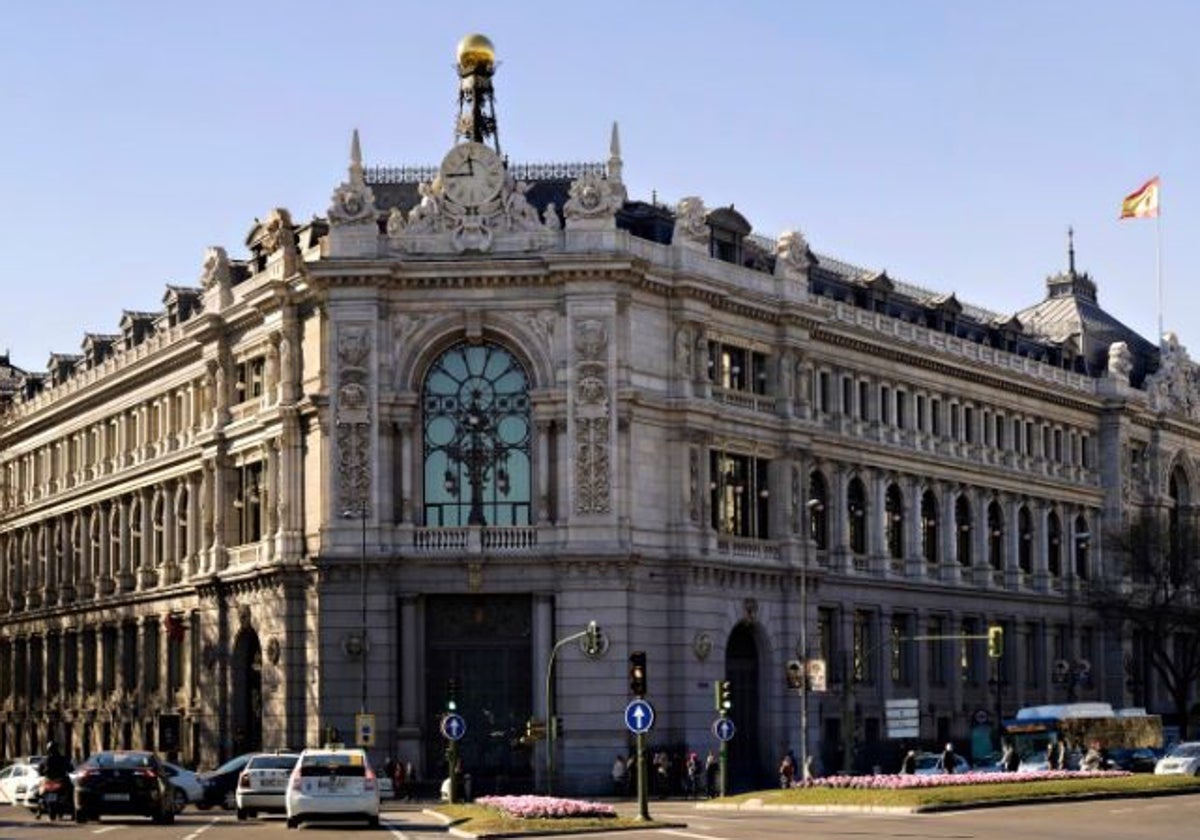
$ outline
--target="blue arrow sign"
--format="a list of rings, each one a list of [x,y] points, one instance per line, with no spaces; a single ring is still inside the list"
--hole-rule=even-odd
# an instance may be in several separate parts
[[[635,734],[641,734],[647,732],[653,727],[655,716],[653,706],[647,701],[640,698],[629,703],[625,710],[624,716],[627,728]]]
[[[712,732],[720,741],[725,742],[731,741],[736,732],[736,727],[731,719],[723,717],[715,719],[712,725]]]
[[[442,735],[446,738],[453,741],[458,741],[464,736],[466,729],[465,721],[462,716],[456,713],[449,713],[444,715],[441,721],[440,728]]]

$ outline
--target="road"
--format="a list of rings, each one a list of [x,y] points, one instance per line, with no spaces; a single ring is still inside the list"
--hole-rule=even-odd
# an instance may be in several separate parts
[[[698,810],[691,802],[652,802],[651,813],[655,819],[686,823],[686,827],[586,835],[599,840],[757,840],[768,837],[801,836],[808,840],[863,840],[867,838],[900,838],[910,840],[1011,840],[1015,837],[1035,837],[1039,840],[1128,840],[1133,837],[1176,836],[1182,827],[1200,822],[1200,795],[1021,806],[923,815],[880,815],[858,814],[816,815],[755,811]],[[50,823],[36,820],[23,808],[0,806],[0,840],[92,840],[103,837],[112,840],[272,840],[369,835],[392,840],[429,840],[448,837],[445,827],[414,805],[396,809],[385,806],[381,827],[374,832],[362,826],[336,824],[305,826],[291,833],[280,817],[240,823],[228,812],[186,810],[172,826],[157,826],[141,820],[106,819],[99,824]],[[622,802],[622,812],[637,812]]]

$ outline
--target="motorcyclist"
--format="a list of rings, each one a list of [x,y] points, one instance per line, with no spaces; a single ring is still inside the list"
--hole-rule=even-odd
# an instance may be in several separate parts
[[[42,780],[37,813],[38,817],[45,809],[45,795],[48,789],[58,787],[57,812],[50,814],[52,819],[59,814],[70,814],[73,810],[73,791],[69,774],[72,769],[71,761],[61,753],[56,743],[53,740],[47,743],[45,755],[38,766]]]

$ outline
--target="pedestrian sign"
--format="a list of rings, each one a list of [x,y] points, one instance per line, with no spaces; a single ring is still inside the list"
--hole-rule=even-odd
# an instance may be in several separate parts
[[[448,713],[443,716],[441,721],[440,728],[441,734],[446,738],[452,741],[458,741],[464,736],[466,729],[465,719],[460,715],[456,713]]]
[[[367,747],[371,747],[375,745],[375,715],[370,713],[357,713],[355,718],[356,742],[358,746]]]
[[[736,732],[736,727],[731,719],[724,717],[720,717],[715,719],[712,725],[712,731],[715,737],[724,742],[731,741]]]
[[[636,699],[628,704],[624,714],[626,726],[633,734],[643,734],[653,727],[655,717],[653,706],[647,701],[643,699]]]

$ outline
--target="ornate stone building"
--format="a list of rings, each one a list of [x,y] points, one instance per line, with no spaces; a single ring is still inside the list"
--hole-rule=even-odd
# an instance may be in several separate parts
[[[411,759],[428,778],[440,772],[439,716],[452,691],[469,726],[461,751],[479,790],[528,788],[546,769],[547,743],[523,743],[527,719],[545,717],[549,691],[564,727],[554,750],[566,788],[599,789],[614,755],[626,751],[627,654],[647,652],[649,696],[659,712],[652,743],[706,750],[716,682],[732,683],[735,778],[768,775],[777,756],[800,739],[800,700],[784,679],[805,627],[811,658],[825,660],[829,684],[809,697],[808,742],[827,768],[841,766],[852,743],[865,763],[885,756],[884,700],[919,698],[921,738],[966,742],[1016,706],[1075,697],[1167,709],[1122,628],[1101,625],[1080,595],[1087,582],[1112,571],[1104,536],[1137,505],[1190,512],[1200,445],[1197,369],[1172,337],[1156,348],[1100,309],[1095,282],[1073,266],[1048,280],[1045,300],[1015,315],[998,315],[814,252],[797,231],[767,241],[737,211],[686,198],[673,208],[627,197],[616,128],[604,164],[510,165],[496,143],[490,44],[469,38],[460,50],[460,136],[439,168],[364,168],[356,135],[348,173],[324,218],[298,224],[280,208],[250,230],[243,259],[210,247],[196,287],[167,287],[161,312],[125,312],[115,334],[85,336],[80,354],[55,354],[40,374],[0,365],[0,752],[12,757],[54,735],[78,754],[104,745],[147,746],[205,764],[256,747],[317,743],[335,726],[347,740],[357,711],[375,714],[377,750]],[[600,651],[564,646],[548,679],[551,649],[593,619],[605,630]],[[1005,656],[992,662],[979,639],[906,642],[913,637],[978,635],[1003,626]]]

